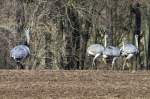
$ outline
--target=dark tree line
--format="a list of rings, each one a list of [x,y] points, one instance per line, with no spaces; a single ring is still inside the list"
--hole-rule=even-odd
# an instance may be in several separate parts
[[[33,69],[38,68],[63,69],[88,69],[91,65],[91,58],[87,57],[86,50],[89,45],[95,43],[99,43],[104,44],[104,35],[108,33],[108,44],[121,47],[123,37],[127,37],[129,42],[133,42],[133,38],[134,34],[139,34],[139,45],[140,53],[139,64],[142,64],[144,66],[149,67],[150,49],[150,36],[149,32],[150,28],[150,12],[149,1],[144,0],[139,2],[135,0],[131,1],[132,0],[93,0],[52,0],[21,0],[3,1],[3,3],[0,3],[3,7],[0,11],[1,12],[0,19],[1,17],[0,25],[3,29],[11,31],[7,34],[11,36],[2,35],[6,37],[7,41],[11,42],[7,48],[5,43],[1,43],[1,46],[6,47],[6,54],[1,56],[0,60],[8,60],[5,62],[1,62],[1,65],[8,65],[8,69],[9,68],[15,65],[9,58],[9,50],[20,41],[24,40],[24,36],[23,32],[25,27],[31,27],[32,32],[31,47],[31,58],[25,62],[27,65],[32,66]],[[96,63],[100,66],[104,63]],[[1,34],[4,31],[0,28]],[[3,53],[4,49],[0,52]],[[13,9],[8,9],[11,7]]]

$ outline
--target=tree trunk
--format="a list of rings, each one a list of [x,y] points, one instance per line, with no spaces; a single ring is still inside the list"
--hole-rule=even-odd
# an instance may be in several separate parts
[[[86,20],[82,19],[83,21],[84,22],[80,24],[85,27],[82,27],[80,41],[80,54],[79,57],[80,55],[79,61],[80,59],[80,69],[85,69],[85,64],[86,54],[86,50],[89,37],[90,30],[91,24],[92,23]]]
[[[21,0],[16,0],[16,9],[17,7],[16,14],[16,18],[17,28],[16,26],[17,31],[19,34],[19,38],[23,37],[22,36],[22,34],[21,34],[23,31],[25,24],[25,16],[24,12],[25,14],[24,9],[23,1]]]
[[[45,33],[45,62],[46,68],[48,68],[52,69],[52,59],[53,57],[52,58],[53,55],[51,51],[52,50],[50,46],[51,44],[51,34],[49,33]]]
[[[65,69],[74,69],[79,68],[79,55],[80,41],[79,24],[78,15],[77,17],[77,12],[75,12],[75,11],[72,7],[68,6],[66,9],[66,15],[64,27],[65,31],[64,30],[65,44],[65,60],[64,58],[65,62]]]
[[[149,8],[150,9],[148,5],[147,6],[145,10],[144,9],[145,13],[146,15],[147,13],[147,17],[145,14],[144,19],[144,23],[143,21],[144,25],[144,33],[145,31],[144,38],[144,42],[145,40],[144,47],[144,65],[148,68],[146,69],[150,69],[149,64],[149,60],[150,56],[149,58],[150,50],[150,16],[149,18],[150,13],[149,10],[150,12]]]
[[[138,46],[139,52],[137,56],[137,62],[134,64],[137,65],[133,67],[138,68],[140,68],[141,61],[140,54],[140,43],[141,29],[141,12],[140,5],[137,1],[134,5],[134,2],[131,6],[131,14],[132,12],[135,16],[135,27],[133,37],[134,45],[136,45],[135,39],[135,35],[138,35]]]
[[[113,14],[112,9],[112,4],[113,6],[112,1],[113,0],[107,0],[107,6],[106,11],[108,23],[107,26],[108,31],[107,32],[108,37],[107,42],[108,42],[107,45],[113,45],[113,25],[112,16],[113,18],[112,12]]]

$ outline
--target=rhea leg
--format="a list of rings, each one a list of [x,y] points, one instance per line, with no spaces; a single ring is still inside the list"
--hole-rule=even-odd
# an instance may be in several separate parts
[[[125,58],[123,65],[122,71],[123,70],[125,69],[125,64],[126,66],[127,59]]]
[[[112,69],[114,69],[114,63],[115,65],[117,58],[118,60],[118,57],[114,57],[112,63]]]
[[[106,59],[107,58],[102,58],[102,61],[105,63],[103,64],[107,64]]]
[[[24,67],[22,63],[21,62],[17,62],[17,69],[24,69]]]
[[[102,59],[105,64],[107,64],[106,58],[107,60],[108,56],[107,55],[103,55],[103,58]]]
[[[94,58],[93,59],[92,66],[95,66],[95,59],[101,54],[96,54]]]
[[[125,59],[124,63],[123,64],[123,71],[125,67],[125,66],[127,62],[127,60],[130,60],[134,55],[133,54],[129,54]]]

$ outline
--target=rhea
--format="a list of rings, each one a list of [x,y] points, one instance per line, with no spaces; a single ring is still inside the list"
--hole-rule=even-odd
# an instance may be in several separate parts
[[[30,54],[29,42],[30,40],[30,29],[28,28],[29,29],[25,29],[24,32],[26,36],[26,41],[24,42],[20,42],[22,43],[18,45],[11,49],[10,53],[10,57],[17,63],[17,68],[24,69],[24,67],[22,63],[20,62],[26,59]]]
[[[105,35],[105,48],[103,52],[103,57],[105,61],[108,57],[109,58],[113,58],[112,62],[111,66],[112,64],[112,69],[113,69],[115,64],[117,60],[120,56],[120,49],[118,47],[112,46],[107,46],[107,41],[108,35]],[[105,62],[105,63],[106,63],[107,62]]]
[[[92,64],[92,66],[95,66],[95,62],[96,58],[98,58],[101,54],[102,56],[102,54],[104,50],[104,49],[103,45],[99,44],[94,44],[90,45],[87,49],[88,57],[90,55],[94,56]]]
[[[123,65],[123,70],[124,70],[126,63],[132,58],[138,55],[139,52],[138,47],[138,35],[135,35],[135,45],[131,44],[125,44],[125,40],[123,40],[123,45],[121,49],[121,55],[125,57],[125,59]]]

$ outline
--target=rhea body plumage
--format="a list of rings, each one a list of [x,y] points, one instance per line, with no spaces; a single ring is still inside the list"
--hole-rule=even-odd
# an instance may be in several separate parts
[[[107,46],[107,41],[108,35],[105,35],[105,48],[103,52],[103,57],[106,61],[107,58],[113,58],[112,63],[112,70],[114,67],[114,63],[115,65],[116,61],[120,56],[120,49],[118,47],[112,46]]]
[[[123,39],[123,45],[120,50],[121,50],[121,55],[125,57],[125,59],[123,65],[123,71],[127,62],[128,61],[132,58],[138,55],[139,52],[138,47],[138,35],[135,35],[135,42],[136,40],[135,45],[131,44],[125,44],[125,42]]]
[[[95,62],[96,58],[100,56],[100,54],[101,56],[104,50],[104,47],[100,44],[94,44],[90,45],[87,49],[88,57],[90,55],[94,56],[93,60],[92,65],[95,65]]]
[[[24,69],[24,67],[21,63],[21,61],[22,61],[27,58],[30,54],[29,42],[30,40],[30,29],[29,28],[24,31],[26,36],[26,41],[25,42],[21,42],[21,44],[16,46],[15,47],[11,49],[10,53],[10,57],[17,63],[18,67],[19,68]]]

